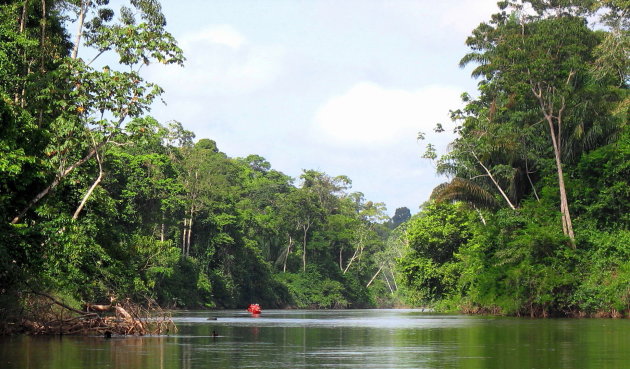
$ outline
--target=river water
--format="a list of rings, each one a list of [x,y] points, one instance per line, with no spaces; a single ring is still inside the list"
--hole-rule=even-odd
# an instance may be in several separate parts
[[[0,368],[48,368],[52,369],[93,368],[99,369],[110,368],[132,369],[149,368],[172,369],[209,368],[427,368],[630,368],[630,320],[584,319],[527,319],[434,314],[415,310],[342,310],[328,311],[284,310],[265,310],[261,316],[255,317],[244,311],[181,312],[174,318],[179,330],[167,336],[139,337],[36,337],[20,336],[0,339]]]

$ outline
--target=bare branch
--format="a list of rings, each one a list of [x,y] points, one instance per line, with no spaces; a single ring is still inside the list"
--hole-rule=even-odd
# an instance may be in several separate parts
[[[510,200],[489,170],[481,161],[473,151],[471,151],[471,153],[487,174],[493,183],[499,191],[512,210],[516,210],[515,206],[514,206]]]

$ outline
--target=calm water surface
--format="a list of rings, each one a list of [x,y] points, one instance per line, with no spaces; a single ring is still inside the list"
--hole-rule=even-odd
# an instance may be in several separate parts
[[[182,312],[175,317],[179,330],[175,335],[146,337],[117,337],[107,340],[100,337],[26,337],[0,338],[0,368],[44,368],[57,369],[88,368],[120,368],[130,369],[149,368],[172,369],[211,368],[515,368],[630,368],[630,320],[538,320],[431,314],[414,310],[280,311],[265,310],[260,317],[254,318],[244,311]]]

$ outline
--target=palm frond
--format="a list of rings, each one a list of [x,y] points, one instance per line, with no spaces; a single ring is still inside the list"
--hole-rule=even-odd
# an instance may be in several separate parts
[[[499,205],[492,193],[470,180],[462,178],[456,177],[451,180],[451,182],[443,183],[435,187],[430,197],[437,202],[460,201],[468,203],[478,208],[483,208],[490,209],[497,208]]]

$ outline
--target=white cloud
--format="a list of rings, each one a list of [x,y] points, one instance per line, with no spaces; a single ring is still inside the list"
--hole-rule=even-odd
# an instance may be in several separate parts
[[[243,95],[255,92],[271,85],[281,73],[285,53],[283,48],[276,46],[259,46],[248,43],[246,38],[233,27],[226,25],[214,25],[187,34],[180,38],[180,43],[186,58],[184,69],[157,65],[149,67],[150,79],[155,81],[169,92],[170,99],[176,98],[191,99],[202,101],[217,97]]]
[[[453,0],[442,4],[445,6],[440,9],[439,16],[440,22],[442,27],[454,30],[459,34],[467,36],[471,34],[472,30],[476,28],[480,23],[489,21],[491,15],[498,12],[497,0]]]
[[[477,27],[479,23],[490,20],[490,16],[498,11],[497,0],[454,0],[426,1],[419,0],[411,1],[398,1],[384,0],[378,5],[384,9],[376,13],[380,18],[391,19],[387,16],[381,17],[384,11],[392,14],[397,25],[395,29],[403,27],[409,30],[418,30],[425,42],[441,42],[445,39],[449,39],[449,42],[463,42],[473,29]]]
[[[391,145],[403,140],[415,139],[418,130],[429,134],[438,122],[445,123],[448,118],[448,111],[458,106],[460,101],[459,96],[461,91],[456,88],[437,86],[430,86],[414,91],[395,89],[388,89],[371,82],[360,82],[341,95],[334,97],[324,104],[317,112],[315,116],[313,129],[315,134],[325,140],[332,140],[337,143],[352,145]]]
[[[406,205],[413,211],[442,179],[436,178],[432,164],[421,157],[427,143],[433,143],[441,153],[452,135],[432,133],[436,122],[442,122],[450,130],[448,111],[460,107],[459,94],[475,87],[465,71],[457,69],[457,60],[466,53],[464,39],[480,21],[487,20],[496,9],[494,0],[398,0],[354,1],[342,2],[325,0],[316,2],[220,2],[211,4],[212,10],[199,8],[197,2],[166,2],[175,12],[172,17],[180,26],[177,38],[187,58],[184,68],[151,66],[147,78],[163,86],[168,107],[157,107],[153,112],[159,120],[177,119],[200,136],[217,140],[219,147],[232,157],[254,153],[267,157],[275,168],[293,176],[298,176],[303,168],[320,169],[332,175],[347,174],[353,179],[355,190],[364,192],[370,200],[387,202],[391,214],[396,207]],[[425,142],[415,142],[418,130],[428,134]]]
[[[204,43],[224,45],[236,49],[240,48],[246,41],[243,35],[231,26],[229,25],[216,25],[204,29],[197,33],[191,34],[182,40],[182,46],[185,48],[190,48],[191,46],[195,46],[199,43]]]

